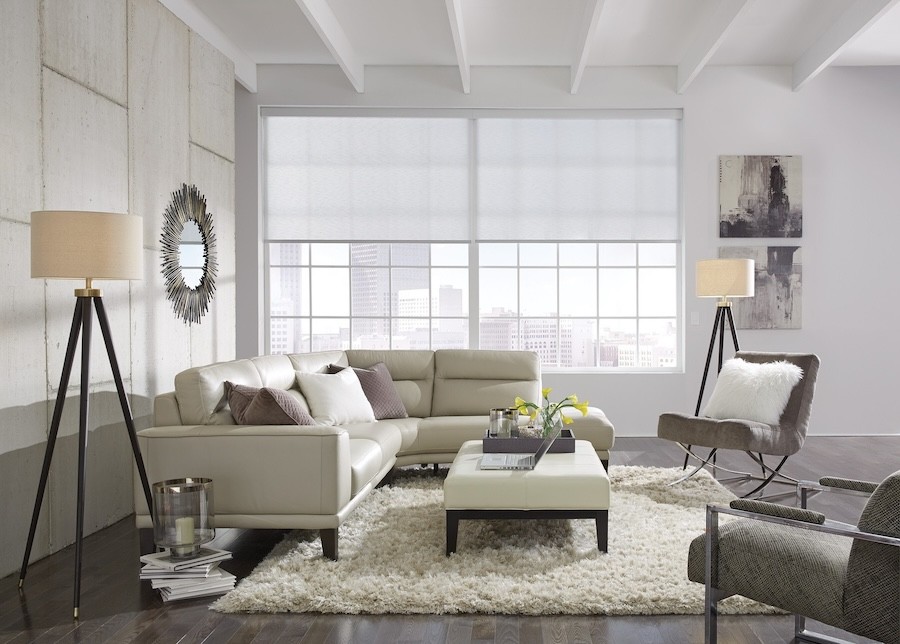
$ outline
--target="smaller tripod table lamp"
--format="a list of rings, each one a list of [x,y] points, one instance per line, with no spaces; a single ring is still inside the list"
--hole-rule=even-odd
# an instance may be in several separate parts
[[[715,320],[713,326],[709,347],[699,394],[695,411],[695,416],[699,414],[716,338],[718,333],[718,366],[717,373],[721,370],[723,362],[723,349],[726,320],[730,330],[735,352],[739,350],[738,340],[733,318],[730,298],[752,297],[754,293],[754,261],[750,259],[711,259],[698,261],[696,265],[696,296],[703,298],[713,297],[718,298]]]

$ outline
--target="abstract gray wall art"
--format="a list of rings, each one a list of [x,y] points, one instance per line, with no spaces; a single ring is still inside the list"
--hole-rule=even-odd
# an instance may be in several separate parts
[[[751,298],[734,298],[732,308],[736,327],[740,329],[800,329],[802,316],[802,259],[800,246],[764,246],[742,247],[719,247],[719,257],[751,259],[755,260],[755,295]]]
[[[800,156],[733,156],[719,156],[719,211],[720,238],[766,237],[771,238],[802,237],[802,172]]]

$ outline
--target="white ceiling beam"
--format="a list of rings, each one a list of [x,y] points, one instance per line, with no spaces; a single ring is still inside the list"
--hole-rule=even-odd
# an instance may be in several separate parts
[[[163,5],[190,28],[233,62],[235,79],[246,89],[252,93],[257,93],[257,67],[255,62],[242,50],[190,0],[160,0]]]
[[[744,9],[749,4],[749,0],[719,0],[707,15],[706,19],[693,35],[689,46],[677,69],[676,93],[682,94],[705,66],[725,39],[728,32]]]
[[[798,91],[824,69],[854,40],[896,4],[899,0],[857,0],[832,24],[794,64],[792,71],[794,91]]]
[[[470,93],[470,68],[468,60],[468,55],[461,9],[461,0],[446,0],[447,11],[457,59],[460,72],[463,91],[466,95]]]
[[[578,91],[598,26],[605,0],[588,0],[582,17],[580,33],[576,42],[576,48],[574,62],[571,67],[570,82],[570,93],[574,95]]]
[[[358,93],[364,93],[364,65],[355,51],[352,44],[334,13],[325,0],[295,0],[304,14]]]

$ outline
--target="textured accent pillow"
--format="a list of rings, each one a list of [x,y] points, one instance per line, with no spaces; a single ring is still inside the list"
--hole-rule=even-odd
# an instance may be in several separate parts
[[[236,423],[243,425],[311,425],[316,424],[314,420],[289,393],[276,388],[258,388],[235,384],[225,381],[225,390],[233,418]]]
[[[318,422],[336,425],[361,422],[373,422],[375,418],[372,407],[364,393],[358,377],[352,369],[345,369],[335,374],[297,372],[297,382],[310,407],[312,415]]]
[[[777,425],[788,402],[793,388],[803,377],[803,370],[794,364],[784,361],[764,363],[752,363],[739,358],[732,358],[723,365],[710,400],[703,412],[705,416],[718,419],[727,419],[731,418],[755,421],[771,425]]]
[[[372,407],[376,419],[401,418],[408,418],[408,413],[394,385],[392,377],[385,363],[377,363],[367,369],[352,367],[359,380],[365,395]],[[347,368],[338,365],[329,364],[327,369],[329,374],[335,374]]]

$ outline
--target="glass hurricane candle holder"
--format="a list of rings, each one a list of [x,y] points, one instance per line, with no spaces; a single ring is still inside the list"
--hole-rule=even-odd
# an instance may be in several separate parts
[[[154,540],[156,546],[168,548],[173,559],[189,559],[200,554],[200,546],[215,538],[212,480],[207,478],[181,478],[154,483],[152,487]]]

